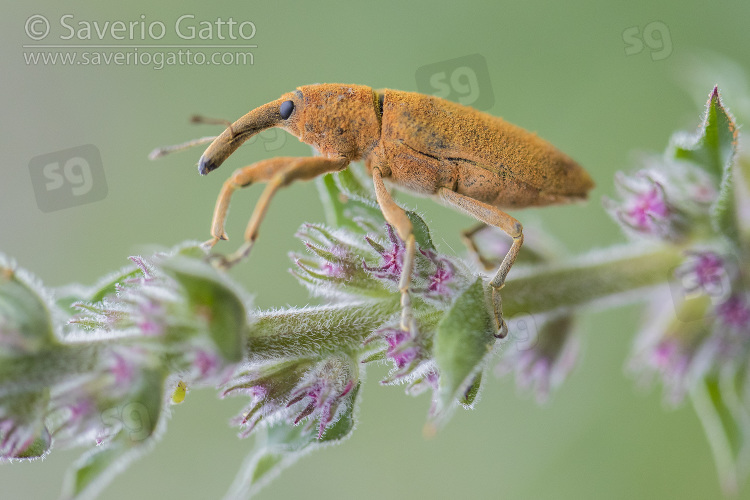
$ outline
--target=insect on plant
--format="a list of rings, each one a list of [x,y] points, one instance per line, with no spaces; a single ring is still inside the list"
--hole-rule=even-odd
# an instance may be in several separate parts
[[[244,244],[234,254],[217,257],[218,266],[229,267],[249,254],[271,200],[278,189],[298,180],[309,180],[321,175],[346,169],[351,162],[362,160],[373,180],[377,201],[385,218],[405,243],[405,254],[399,286],[402,310],[400,327],[407,332],[415,329],[408,290],[414,263],[416,244],[411,222],[404,210],[393,201],[384,181],[416,194],[432,197],[447,205],[461,209],[486,224],[498,227],[514,239],[490,284],[498,337],[507,335],[507,326],[502,317],[501,289],[523,243],[522,224],[502,210],[565,203],[584,199],[594,184],[588,173],[569,157],[541,138],[501,119],[437,97],[389,89],[375,90],[367,86],[338,84],[316,84],[301,87],[251,111],[227,127],[221,135],[154,151],[152,158],[188,146],[212,141],[199,160],[198,169],[204,175],[218,168],[241,144],[265,129],[280,127],[316,149],[321,157],[279,157],[263,160],[237,170],[224,184],[217,201],[213,217],[209,247],[227,238],[224,227],[231,195],[236,190],[260,181],[267,183],[247,226]]]

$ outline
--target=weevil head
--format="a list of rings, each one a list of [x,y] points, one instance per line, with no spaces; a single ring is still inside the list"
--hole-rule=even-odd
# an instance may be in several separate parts
[[[370,87],[355,85],[329,84],[316,84],[301,87],[251,111],[236,121],[211,143],[199,160],[199,172],[203,175],[217,168],[243,143],[261,131],[273,127],[282,128],[302,141],[312,146],[325,156],[344,156],[353,161],[359,159],[376,145],[380,135],[380,117],[377,95]]]

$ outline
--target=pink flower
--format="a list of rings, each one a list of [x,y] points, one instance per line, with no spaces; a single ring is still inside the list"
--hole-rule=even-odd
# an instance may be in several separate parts
[[[365,239],[380,255],[383,260],[383,264],[379,267],[370,267],[363,262],[364,268],[378,278],[383,278],[392,280],[397,282],[400,279],[405,251],[404,245],[400,238],[396,235],[393,229],[390,225],[386,225],[387,235],[392,247],[388,249],[383,248],[368,237]]]
[[[290,407],[304,400],[308,403],[299,413],[293,421],[296,426],[300,421],[316,412],[319,421],[318,432],[318,439],[321,439],[326,428],[332,423],[335,412],[341,399],[348,394],[354,386],[354,380],[348,380],[343,388],[338,387],[335,380],[330,380],[323,378],[319,378],[306,385],[299,388],[292,395],[292,399],[288,402],[287,407]]]
[[[746,299],[742,296],[738,294],[732,296],[717,307],[717,313],[720,321],[727,326],[750,335],[750,307]]]
[[[406,378],[414,372],[427,358],[423,347],[418,339],[413,338],[411,333],[397,328],[385,328],[377,331],[363,342],[366,345],[379,338],[385,340],[387,344],[385,351],[385,357],[394,363],[394,371],[384,380],[380,383],[386,384],[390,384]]]
[[[663,190],[659,184],[654,183],[652,187],[646,191],[635,195],[631,198],[626,206],[624,215],[627,220],[636,227],[647,232],[654,232],[657,228],[657,220],[661,220],[665,219],[669,216],[670,211],[666,203]]]
[[[619,202],[604,198],[604,205],[616,221],[629,231],[641,235],[674,241],[682,239],[687,231],[683,214],[668,197],[664,184],[665,180],[659,172],[647,170],[642,170],[631,176],[627,176],[618,172],[615,178],[615,185],[623,201]]]
[[[199,377],[203,378],[214,374],[221,364],[219,356],[216,354],[203,349],[196,349],[193,365],[197,369]]]
[[[284,420],[296,425],[309,418],[307,427],[311,426],[313,422],[318,421],[318,439],[322,438],[325,430],[337,421],[340,408],[346,408],[352,404],[353,390],[358,382],[358,368],[355,360],[344,354],[333,354],[311,367],[310,362],[302,360],[269,365],[238,376],[235,385],[225,390],[224,395],[238,391],[250,395],[252,399],[251,403],[242,414],[232,422],[245,428],[240,436],[245,437],[263,420],[271,421]]]
[[[446,298],[451,296],[451,291],[449,284],[455,282],[455,276],[456,270],[452,263],[446,258],[437,256],[435,252],[430,250],[426,251],[422,250],[421,252],[431,263],[435,268],[434,272],[430,273],[427,278],[428,282],[426,293],[439,298]]]

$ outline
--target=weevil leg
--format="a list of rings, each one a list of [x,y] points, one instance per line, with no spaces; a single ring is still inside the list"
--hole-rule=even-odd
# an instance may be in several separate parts
[[[374,167],[372,172],[377,201],[387,222],[396,229],[397,234],[405,243],[405,252],[402,273],[400,278],[399,287],[401,295],[401,304],[402,312],[400,328],[408,332],[416,331],[416,327],[413,316],[410,297],[408,292],[411,280],[415,257],[416,243],[412,230],[412,224],[404,209],[397,205],[386,188],[379,167]]]
[[[224,230],[224,226],[232,193],[236,190],[258,182],[268,182],[254,209],[245,232],[245,242],[236,252],[228,256],[219,256],[218,266],[226,268],[236,263],[248,255],[257,237],[259,227],[275,194],[279,188],[284,187],[297,180],[309,180],[326,173],[340,171],[348,166],[349,160],[343,157],[330,158],[320,157],[278,157],[260,161],[239,169],[224,183],[215,207],[211,229],[212,239],[207,241],[205,245],[212,246],[221,239],[228,239]]]
[[[461,235],[461,239],[470,252],[474,254],[484,269],[488,271],[494,268],[491,262],[482,255],[474,240],[474,236],[479,232],[487,228],[489,226],[482,221],[471,228],[462,232]]]
[[[463,210],[484,223],[498,227],[513,238],[513,243],[504,258],[494,278],[490,281],[495,317],[498,327],[498,337],[503,339],[507,334],[507,325],[502,316],[502,301],[499,291],[504,285],[506,277],[514,262],[523,243],[523,228],[519,221],[497,208],[493,206],[455,192],[447,188],[441,188],[438,193],[440,197],[444,202]]]

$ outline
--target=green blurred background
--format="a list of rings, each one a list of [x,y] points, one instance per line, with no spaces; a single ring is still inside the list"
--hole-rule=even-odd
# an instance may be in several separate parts
[[[76,281],[88,284],[127,263],[126,256],[189,239],[207,239],[212,207],[222,183],[234,168],[266,157],[310,155],[310,148],[292,137],[271,133],[239,151],[224,168],[202,179],[195,170],[201,147],[151,163],[146,157],[153,148],[219,132],[221,128],[187,123],[191,113],[232,119],[302,84],[337,81],[417,91],[419,69],[476,53],[485,58],[489,75],[479,97],[492,94],[488,111],[538,133],[584,164],[599,184],[588,205],[515,213],[528,226],[540,221],[575,252],[624,240],[600,206],[601,195],[612,194],[613,172],[634,167],[633,151],[662,151],[672,131],[698,127],[702,103],[714,83],[723,83],[723,73],[700,71],[702,62],[724,58],[747,65],[750,46],[747,29],[750,9],[748,2],[636,1],[617,6],[594,2],[403,2],[173,2],[133,2],[119,6],[50,0],[4,4],[0,35],[3,65],[0,134],[4,159],[0,184],[0,249],[52,287]],[[664,407],[659,388],[641,391],[623,369],[640,319],[640,307],[630,306],[616,310],[585,311],[578,322],[585,346],[579,365],[545,408],[517,392],[511,379],[488,378],[477,410],[460,413],[432,440],[421,437],[429,399],[406,397],[401,389],[379,387],[387,367],[369,370],[355,434],[344,444],[303,458],[261,493],[258,498],[713,498],[720,492],[709,447],[690,405],[672,411]],[[175,408],[165,436],[152,453],[130,466],[106,491],[103,498],[217,498],[224,494],[253,441],[237,439],[227,422],[245,403],[239,399],[219,401],[212,391],[193,391],[183,405]],[[158,70],[148,65],[26,65],[24,43],[115,44],[115,51],[133,51],[119,46],[150,41],[61,40],[60,16],[74,14],[69,22],[162,21],[168,29],[160,44],[253,43],[253,65],[174,65]],[[314,185],[301,183],[277,195],[250,261],[231,272],[255,297],[255,306],[263,308],[309,304],[308,294],[289,274],[287,252],[302,248],[293,236],[300,223],[324,219]],[[108,188],[105,199],[45,213],[38,207],[28,170],[32,157],[91,143],[100,151]],[[65,469],[81,451],[54,450],[44,462],[0,465],[0,498],[56,498]],[[251,20],[258,30],[252,40],[184,40],[175,35],[174,22],[183,14],[195,15],[194,21]],[[427,200],[400,196],[399,201],[424,213],[443,252],[464,253],[457,233],[473,221]],[[227,229],[233,240],[218,248],[228,252],[237,246],[260,188],[236,195]],[[24,26],[31,15],[44,15],[52,25],[48,38],[37,43],[27,36]],[[727,83],[723,97],[730,109],[749,103]]]

